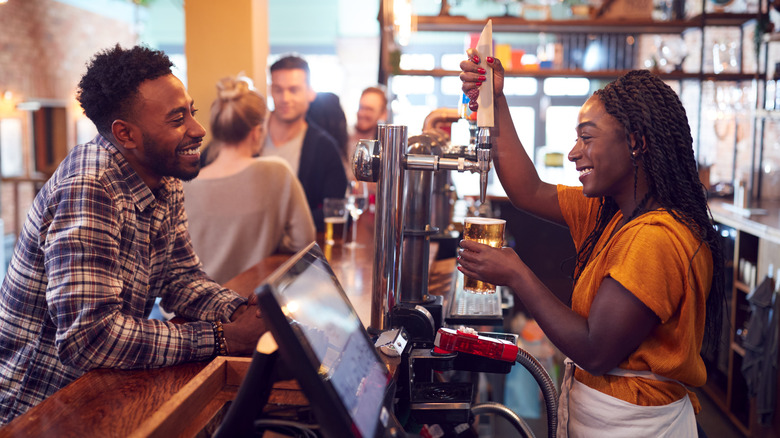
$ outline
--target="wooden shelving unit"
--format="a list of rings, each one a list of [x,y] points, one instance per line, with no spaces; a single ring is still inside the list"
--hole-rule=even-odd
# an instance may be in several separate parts
[[[780,429],[780,412],[776,412],[774,424],[768,426],[757,424],[756,404],[754,399],[749,397],[747,385],[741,371],[742,363],[746,353],[738,332],[745,327],[750,317],[750,309],[747,297],[752,288],[747,279],[741,277],[739,270],[740,259],[745,260],[757,266],[755,284],[759,283],[766,275],[770,265],[778,267],[780,262],[780,224],[777,220],[780,213],[780,205],[772,204],[763,205],[767,210],[768,214],[747,218],[741,217],[722,207],[725,201],[710,202],[713,215],[724,231],[722,235],[729,235],[724,241],[724,250],[729,250],[727,265],[729,285],[729,307],[727,316],[728,322],[724,329],[723,338],[724,351],[720,351],[714,355],[714,359],[707,361],[709,376],[707,384],[703,387],[704,391],[743,434],[748,437],[775,437]]]
[[[709,13],[683,20],[657,21],[646,19],[612,19],[608,18],[590,19],[546,20],[529,20],[517,17],[510,17],[504,16],[492,17],[482,20],[473,20],[460,16],[416,16],[417,31],[480,32],[489,18],[493,23],[493,32],[521,32],[532,33],[536,32],[565,33],[579,32],[659,34],[682,33],[693,28],[704,26],[739,26],[756,18],[755,14]]]
[[[506,76],[511,77],[530,77],[537,78],[560,77],[579,77],[591,79],[613,79],[626,73],[630,70],[609,70],[587,71],[579,69],[566,70],[556,69],[523,69],[521,70],[506,70]],[[724,81],[741,81],[756,79],[756,74],[724,73],[717,74],[711,73],[694,73],[672,72],[660,74],[663,78],[673,80],[697,80],[702,81],[713,80]],[[398,70],[394,75],[407,76],[457,77],[460,72],[453,70],[433,69],[431,70]],[[780,117],[779,111],[776,117]]]

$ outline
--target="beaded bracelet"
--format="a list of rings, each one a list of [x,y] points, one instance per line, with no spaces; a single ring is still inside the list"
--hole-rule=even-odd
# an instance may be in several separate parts
[[[215,355],[225,356],[229,354],[227,343],[225,339],[223,325],[221,321],[211,322],[213,330],[215,341]]]

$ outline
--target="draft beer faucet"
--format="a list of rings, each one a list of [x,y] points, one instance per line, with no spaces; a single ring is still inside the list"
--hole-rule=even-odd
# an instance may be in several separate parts
[[[485,202],[488,183],[488,173],[490,169],[492,145],[491,128],[489,127],[479,127],[477,133],[477,142],[476,147],[477,165],[480,176],[480,202],[483,203]]]

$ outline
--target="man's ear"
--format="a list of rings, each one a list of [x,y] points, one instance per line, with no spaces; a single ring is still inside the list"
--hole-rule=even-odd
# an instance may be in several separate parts
[[[133,149],[137,147],[137,138],[138,134],[136,132],[135,125],[129,122],[117,118],[111,125],[112,134],[118,143],[125,149]]]
[[[308,102],[311,103],[316,99],[316,95],[317,95],[316,91],[310,87],[307,87],[308,91]]]

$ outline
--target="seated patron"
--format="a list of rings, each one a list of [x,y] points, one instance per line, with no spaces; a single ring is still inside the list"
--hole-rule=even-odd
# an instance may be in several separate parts
[[[186,209],[189,221],[189,230],[193,245],[207,273],[217,282],[223,283],[276,251],[297,252],[316,238],[315,227],[302,186],[286,162],[278,157],[255,157],[261,149],[264,136],[264,123],[267,112],[264,97],[254,89],[249,78],[224,78],[217,84],[218,98],[212,103],[210,126],[212,136],[220,145],[218,154],[212,163],[203,169],[196,179],[184,184]]]
[[[199,149],[206,130],[194,119],[195,107],[182,82],[171,73],[172,62],[161,52],[138,46],[126,50],[117,45],[94,56],[80,81],[77,99],[100,133],[88,143],[75,146],[36,196],[22,229],[0,294],[0,423],[4,424],[30,409],[89,370],[97,368],[144,369],[210,359],[219,354],[251,354],[265,327],[255,304],[210,280],[202,268],[189,240],[181,180],[193,179],[199,172]],[[147,318],[157,297],[161,297],[163,306],[190,321],[180,325]]]

